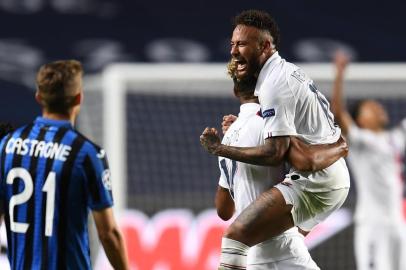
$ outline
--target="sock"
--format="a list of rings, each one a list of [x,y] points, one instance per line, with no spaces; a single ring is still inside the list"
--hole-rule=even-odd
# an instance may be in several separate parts
[[[247,254],[250,247],[238,241],[223,237],[222,240],[221,250],[220,263],[218,270],[245,270],[247,266]]]

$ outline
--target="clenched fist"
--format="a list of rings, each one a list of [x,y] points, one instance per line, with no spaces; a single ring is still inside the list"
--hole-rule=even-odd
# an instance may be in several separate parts
[[[203,147],[210,153],[212,154],[216,154],[218,148],[221,144],[221,141],[219,135],[218,137],[218,132],[215,128],[211,128],[207,127],[203,132],[201,136],[200,137],[200,142]]]

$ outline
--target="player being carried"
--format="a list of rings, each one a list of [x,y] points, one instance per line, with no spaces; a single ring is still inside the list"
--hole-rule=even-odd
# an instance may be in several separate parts
[[[388,123],[388,115],[383,106],[375,100],[362,100],[358,105],[353,119],[345,107],[343,97],[343,84],[344,72],[349,59],[343,52],[338,52],[335,58],[336,74],[334,85],[332,101],[332,110],[345,135],[347,136],[351,151],[348,159],[352,170],[357,188],[357,201],[356,201],[354,242],[355,256],[358,270],[374,269],[397,270],[406,269],[405,243],[406,233],[402,210],[402,178],[401,173],[404,165],[401,158],[404,154],[406,149],[406,120],[402,121],[397,127],[390,130],[385,130]]]
[[[235,19],[235,26],[231,42],[231,51],[232,59],[237,65],[236,76],[238,81],[257,79],[255,92],[258,96],[264,121],[264,142],[261,146],[247,147],[236,147],[222,144],[214,128],[206,128],[201,137],[201,143],[210,153],[233,160],[256,165],[273,166],[278,165],[285,161],[290,142],[290,136],[295,136],[310,144],[330,144],[338,141],[341,134],[340,128],[336,125],[327,100],[317,89],[312,80],[299,68],[281,58],[277,52],[279,44],[279,34],[276,24],[269,14],[261,11],[249,10],[241,13]],[[347,197],[350,184],[348,171],[345,160],[341,158],[326,168],[315,171],[303,171],[293,166],[283,182],[263,193],[241,213],[225,232],[222,242],[222,250],[219,269],[246,269],[246,257],[249,247],[274,237],[295,226],[307,232],[341,206]]]
[[[0,143],[0,196],[5,215],[8,245],[8,257],[12,269],[91,269],[87,223],[90,208],[93,215],[100,240],[111,263],[115,269],[129,269],[123,239],[114,219],[112,208],[113,204],[110,175],[105,151],[77,132],[73,127],[76,118],[79,112],[83,96],[82,83],[82,66],[78,61],[70,60],[53,62],[42,66],[37,75],[37,87],[36,98],[43,110],[43,114],[32,123],[19,128],[2,139]]]
[[[277,184],[283,172],[282,166],[257,166],[234,161],[223,157],[219,157],[220,178],[215,201],[218,214],[223,220],[229,220],[234,214],[238,215],[263,192]],[[250,248],[247,257],[247,266],[249,270],[296,269],[319,269],[311,257],[304,243],[304,238],[295,226],[278,236]],[[234,82],[234,93],[241,103],[238,119],[233,117],[231,127],[228,121],[223,122],[223,131],[226,130],[222,143],[226,145],[245,147],[250,147],[263,144],[263,127],[264,123],[259,113],[260,109],[257,98],[254,94],[256,79],[243,82],[238,82],[235,76],[235,63],[230,63],[227,68]],[[347,152],[344,141],[331,145],[309,145],[292,136],[288,156],[291,163],[303,170],[310,170],[315,167],[324,167],[331,164],[331,160],[336,160]],[[323,158],[313,159],[317,155]]]

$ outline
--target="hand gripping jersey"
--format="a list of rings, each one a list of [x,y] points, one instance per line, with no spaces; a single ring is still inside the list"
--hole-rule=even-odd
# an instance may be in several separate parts
[[[10,261],[11,269],[91,269],[87,224],[89,209],[96,210],[111,207],[113,203],[111,189],[110,173],[104,150],[97,146],[73,129],[69,122],[52,120],[39,117],[34,123],[20,128],[2,139],[0,146],[0,194],[5,215],[8,243],[8,256]]]

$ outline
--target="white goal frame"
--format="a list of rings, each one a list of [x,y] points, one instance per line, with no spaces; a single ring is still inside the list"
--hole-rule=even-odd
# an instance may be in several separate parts
[[[127,196],[127,167],[126,152],[127,146],[125,112],[125,99],[127,91],[133,91],[152,94],[193,95],[216,96],[231,96],[232,84],[226,73],[226,64],[140,64],[125,63],[109,65],[102,73],[103,105],[103,119],[104,123],[103,134],[103,144],[109,156],[110,166],[114,180],[113,184],[116,209],[120,211],[126,208]],[[405,88],[401,89],[373,89],[369,91],[353,91],[346,93],[346,97],[363,97],[367,96],[378,97],[387,97],[404,95],[406,99],[406,64],[365,64],[351,64],[346,73],[345,81],[397,81],[404,82]],[[332,81],[334,76],[334,67],[330,64],[297,64],[315,81]],[[321,89],[326,95],[330,95],[330,89]]]

